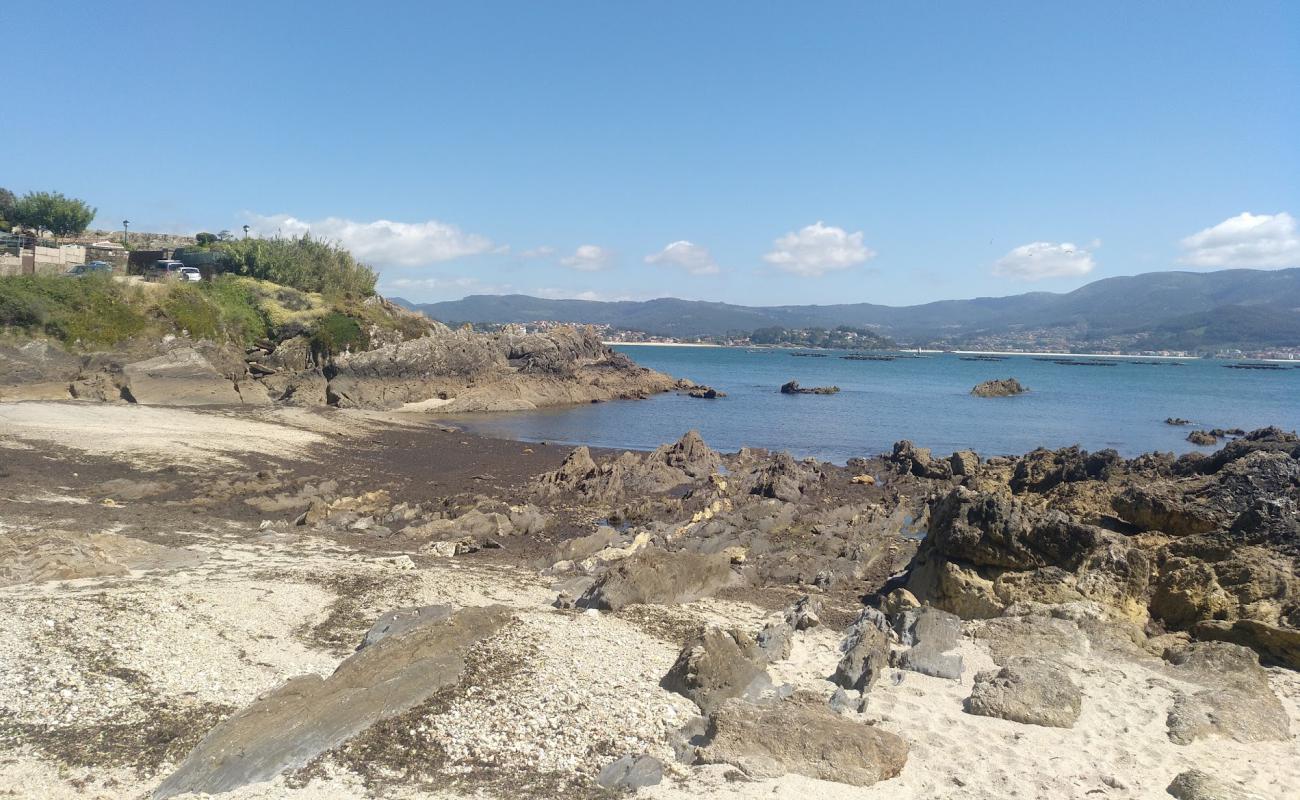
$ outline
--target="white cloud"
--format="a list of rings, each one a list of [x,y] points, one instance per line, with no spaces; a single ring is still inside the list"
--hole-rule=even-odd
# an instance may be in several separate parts
[[[351,251],[359,260],[381,266],[419,266],[500,250],[487,237],[463,231],[454,225],[433,220],[415,223],[406,223],[381,220],[362,222],[333,217],[315,221],[302,220],[289,215],[249,215],[250,225],[256,235],[265,236],[282,235],[295,237],[309,232],[312,236],[338,242]]]
[[[787,272],[806,277],[818,277],[828,272],[850,268],[873,258],[877,253],[864,245],[862,232],[849,233],[841,228],[827,225],[819,221],[796,232],[789,233],[775,240],[773,251],[763,256],[764,260]]]
[[[1284,211],[1274,215],[1243,213],[1183,239],[1181,245],[1188,252],[1180,261],[1191,266],[1212,268],[1225,267],[1281,268],[1300,266],[1300,233],[1297,229],[1297,220]]]
[[[526,259],[546,258],[550,258],[554,256],[556,252],[555,248],[547,245],[543,245],[531,249],[520,251],[519,256]]]
[[[1071,243],[1034,242],[1014,248],[994,264],[993,275],[1027,281],[1036,281],[1048,278],[1082,276],[1091,272],[1096,265],[1090,252]]]
[[[603,270],[613,264],[613,253],[608,249],[592,244],[585,244],[578,247],[573,254],[560,259],[560,264],[575,270],[591,272]]]
[[[721,271],[707,248],[684,240],[670,243],[662,251],[645,257],[645,263],[653,265],[667,265],[681,268],[694,275],[703,275],[716,274]]]

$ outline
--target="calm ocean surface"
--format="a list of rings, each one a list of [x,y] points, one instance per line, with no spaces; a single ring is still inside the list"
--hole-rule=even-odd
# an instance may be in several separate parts
[[[1274,424],[1290,430],[1300,427],[1300,369],[1261,371],[1224,368],[1225,360],[1181,361],[1182,366],[1139,364],[1120,359],[1118,366],[1067,366],[1039,360],[1043,356],[1011,356],[1000,362],[963,361],[957,354],[934,354],[891,361],[847,361],[831,350],[825,358],[793,357],[789,350],[635,346],[618,348],[643,365],[725,391],[727,398],[709,401],[670,393],[643,401],[619,401],[567,409],[456,418],[451,422],[475,432],[523,440],[645,450],[676,439],[688,429],[697,428],[712,447],[730,452],[749,445],[842,463],[850,457],[886,453],[895,441],[907,438],[940,454],[969,447],[982,455],[1019,454],[1040,446],[1052,448],[1076,444],[1090,450],[1114,448],[1127,456],[1153,450],[1181,452],[1199,449],[1184,440],[1190,428],[1165,425],[1165,417],[1191,418],[1197,427],[1254,428]],[[968,391],[980,381],[1015,376],[1031,390],[1029,394],[1008,398],[975,398]],[[804,386],[839,385],[841,393],[828,396],[781,396],[779,386],[794,378]]]

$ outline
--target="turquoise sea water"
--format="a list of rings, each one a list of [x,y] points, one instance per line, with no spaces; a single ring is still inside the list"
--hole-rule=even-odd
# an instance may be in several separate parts
[[[1291,430],[1300,427],[1300,369],[1260,371],[1225,368],[1226,360],[1181,361],[1179,366],[1133,362],[1150,359],[1114,359],[1116,366],[1065,366],[1034,356],[1011,356],[996,362],[962,360],[957,354],[934,354],[891,361],[852,361],[840,359],[841,352],[827,351],[824,358],[794,357],[789,350],[637,346],[620,348],[640,364],[725,391],[729,397],[710,401],[671,393],[643,401],[619,401],[565,409],[456,418],[453,423],[484,434],[523,440],[645,450],[676,439],[688,429],[697,428],[711,446],[728,452],[750,445],[842,463],[849,458],[887,452],[895,441],[905,438],[943,454],[968,447],[984,455],[1019,454],[1040,446],[1055,447],[1078,444],[1089,450],[1113,448],[1128,456],[1154,450],[1181,452],[1199,449],[1184,440],[1189,429],[1278,426]],[[1015,376],[1031,391],[1012,398],[975,398],[968,391],[980,381]],[[841,393],[827,396],[779,394],[779,386],[794,378],[804,386],[839,385]],[[1193,428],[1164,425],[1166,416],[1195,420]]]

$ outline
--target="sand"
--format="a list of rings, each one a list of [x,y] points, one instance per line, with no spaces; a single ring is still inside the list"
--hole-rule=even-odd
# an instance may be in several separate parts
[[[0,788],[42,798],[144,798],[215,721],[297,674],[330,674],[382,612],[407,605],[503,603],[515,610],[515,621],[481,653],[487,667],[456,697],[394,741],[374,745],[361,760],[338,753],[296,778],[284,777],[222,795],[233,800],[386,797],[568,797],[574,776],[589,776],[623,753],[648,752],[668,763],[665,782],[640,794],[651,799],[752,798],[843,800],[918,798],[1161,798],[1175,774],[1194,767],[1233,780],[1263,798],[1291,798],[1300,782],[1300,742],[1242,743],[1218,739],[1177,746],[1166,735],[1165,720],[1179,686],[1157,660],[1084,649],[1066,660],[1084,696],[1081,717],[1072,729],[1046,728],[967,714],[962,710],[976,672],[994,665],[979,623],[967,623],[959,646],[967,667],[960,682],[889,669],[872,692],[862,722],[877,724],[907,740],[912,750],[901,776],[864,789],[789,775],[773,780],[734,780],[728,767],[687,767],[673,762],[672,733],[696,711],[692,704],[658,686],[689,630],[703,624],[734,624],[756,631],[770,612],[744,599],[712,599],[675,607],[641,606],[617,614],[554,610],[551,581],[529,567],[462,558],[401,557],[378,541],[365,548],[302,533],[281,521],[266,527],[218,508],[169,518],[165,553],[131,539],[151,533],[149,517],[70,516],[95,510],[100,498],[75,484],[0,504],[0,535],[16,542],[48,528],[47,514],[65,515],[71,532],[115,553],[111,573],[32,583],[39,575],[0,589],[0,710]],[[252,414],[71,403],[0,404],[0,447],[54,445],[90,455],[186,467],[236,462],[245,455],[295,454],[322,459],[391,424],[389,417],[274,409]],[[771,667],[773,678],[829,697],[841,631],[820,627],[798,634],[791,658]],[[1300,734],[1300,675],[1271,668],[1269,680]],[[387,780],[394,768],[441,762],[440,777],[422,784]]]

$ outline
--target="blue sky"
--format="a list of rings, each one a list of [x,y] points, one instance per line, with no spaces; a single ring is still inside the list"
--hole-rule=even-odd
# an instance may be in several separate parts
[[[53,188],[91,201],[104,228],[131,218],[133,230],[306,230],[340,239],[381,270],[383,292],[424,301],[498,291],[603,298],[675,296],[753,304],[856,302],[906,303],[1037,290],[1066,291],[1096,278],[1156,270],[1300,266],[1300,3],[799,3],[705,2],[223,3],[201,12],[187,3],[48,2],[36,35],[9,38],[10,111],[0,129],[1,183],[16,192]]]

